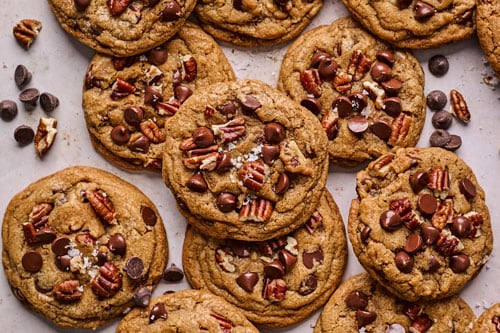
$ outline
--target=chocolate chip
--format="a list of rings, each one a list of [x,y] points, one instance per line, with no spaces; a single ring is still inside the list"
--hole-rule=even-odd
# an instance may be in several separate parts
[[[152,294],[152,288],[149,286],[145,286],[138,289],[134,292],[133,299],[135,305],[139,307],[146,307],[149,305]]]
[[[436,272],[441,266],[441,265],[435,256],[430,254],[427,259],[428,260],[428,264],[427,271],[433,273],[431,272]]]
[[[362,291],[354,290],[349,293],[345,298],[345,302],[348,307],[353,310],[365,310],[368,304],[368,296],[364,293]]]
[[[261,107],[261,103],[259,101],[255,96],[251,95],[246,95],[245,99],[240,101],[242,106],[244,110],[248,112],[252,112]]]
[[[434,15],[437,12],[435,8],[429,4],[424,2],[418,1],[417,2],[414,7],[415,15],[415,19],[418,21],[423,21],[428,19]]]
[[[118,145],[123,145],[127,143],[130,139],[131,136],[129,131],[126,127],[122,125],[118,125],[113,128],[110,133],[111,138],[114,143]]]
[[[323,253],[321,249],[311,252],[303,252],[302,257],[303,263],[306,268],[311,269],[316,265],[321,264],[323,263],[324,257]]]
[[[124,118],[127,123],[132,126],[137,127],[138,127],[143,119],[144,115],[144,112],[142,108],[138,106],[130,106],[125,109],[124,114]]]
[[[51,248],[53,253],[57,256],[62,256],[67,254],[68,252],[68,248],[70,241],[68,238],[60,236],[54,239],[51,244]]]
[[[451,225],[451,232],[456,236],[460,238],[464,238],[469,236],[471,232],[472,228],[472,224],[470,220],[467,217],[459,215],[454,218]]]
[[[154,48],[147,53],[148,62],[152,64],[152,65],[159,66],[165,63],[167,59],[168,55],[168,54],[167,50],[163,47],[159,46]]]
[[[255,272],[245,272],[241,274],[240,275],[236,280],[237,284],[244,290],[248,292],[253,292],[254,288],[258,281],[258,274]]]
[[[390,80],[392,77],[392,70],[390,66],[383,62],[379,61],[378,61],[372,66],[371,71],[371,75],[373,80],[380,83],[380,82],[384,82]]]
[[[401,272],[405,273],[409,273],[411,272],[413,268],[414,262],[413,258],[403,251],[400,251],[396,253],[395,258],[395,263],[397,267]]]
[[[181,281],[184,277],[184,272],[178,267],[174,264],[173,263],[163,271],[163,279],[168,282],[177,282]]]
[[[475,197],[477,193],[476,187],[475,186],[469,179],[465,178],[459,182],[459,189],[462,194],[468,199],[471,199]]]
[[[236,207],[237,202],[237,198],[234,194],[228,193],[223,192],[218,195],[216,200],[216,204],[219,210],[225,213],[233,211]]]
[[[51,112],[55,110],[59,105],[59,99],[51,93],[45,92],[40,95],[40,104],[42,109],[46,112]]]
[[[285,173],[281,173],[278,177],[278,179],[274,187],[274,192],[277,194],[281,194],[283,193],[289,188],[290,184],[290,180],[289,176]]]
[[[335,77],[338,66],[336,62],[332,59],[328,57],[325,57],[320,60],[318,67],[318,71],[321,79],[327,81],[331,81]]]
[[[14,74],[14,79],[16,86],[20,89],[24,88],[31,80],[32,79],[32,75],[25,66],[20,64],[16,68]]]
[[[429,181],[429,174],[426,172],[420,171],[418,171],[410,175],[409,179],[410,185],[412,189],[416,194],[426,187]]]
[[[432,90],[426,97],[426,103],[428,107],[432,110],[436,111],[443,110],[447,103],[447,97],[445,93],[443,91],[439,90]]]
[[[107,245],[109,249],[112,253],[124,256],[126,252],[126,242],[124,237],[119,233],[114,233],[110,238]]]
[[[281,262],[285,269],[285,272],[289,272],[292,266],[296,263],[298,257],[292,254],[288,251],[284,249],[282,249],[282,250],[278,252],[278,258],[280,262]]]
[[[413,1],[414,0],[397,0],[397,4],[400,9],[404,9],[409,7]]]
[[[153,226],[156,224],[157,220],[157,216],[154,210],[151,208],[147,206],[141,206],[140,211],[142,218],[145,224],[149,226]]]
[[[267,123],[264,127],[264,133],[266,141],[272,144],[279,144],[286,136],[286,134],[284,126],[279,123],[275,122],[269,122],[271,123]]]
[[[175,1],[169,1],[164,9],[162,13],[162,20],[165,21],[169,22],[176,21],[184,16],[182,9],[178,3],[174,0]]]
[[[57,256],[56,259],[55,263],[58,268],[62,271],[69,271],[70,268],[71,256],[67,255],[62,255],[64,256]]]
[[[29,88],[22,91],[19,96],[19,100],[24,104],[25,108],[29,111],[33,110],[36,106],[40,95],[39,90],[35,88]]]
[[[408,236],[405,241],[404,248],[405,251],[410,254],[413,254],[419,251],[422,247],[422,239],[419,233],[418,232],[414,232],[409,235]]]
[[[350,94],[349,93],[348,97],[351,102],[352,108],[354,112],[362,112],[362,111],[367,105],[367,96],[361,92],[354,92]]]
[[[431,120],[433,127],[437,129],[447,129],[451,126],[452,122],[452,116],[450,112],[446,111],[437,111],[433,116]]]
[[[202,173],[196,173],[188,179],[186,186],[191,190],[195,192],[201,193],[205,192],[208,188],[208,186],[205,180],[201,174]]]
[[[425,244],[430,245],[434,244],[438,239],[440,234],[440,231],[436,228],[432,226],[428,225],[424,225],[426,226],[422,226],[421,231],[422,238]]]
[[[384,51],[379,51],[376,55],[376,59],[379,61],[383,62],[389,66],[392,67],[395,62],[394,52],[391,50],[382,50]]]
[[[340,96],[333,102],[333,106],[334,110],[336,107],[338,114],[339,118],[346,118],[353,110],[352,103],[350,99],[348,97],[344,96]]]
[[[371,230],[372,229],[368,226],[364,226],[362,230],[361,229],[360,237],[362,242],[365,243],[369,237]]]
[[[146,86],[145,90],[144,91],[144,103],[150,105],[163,101],[163,97],[161,93],[157,90],[151,86]]]
[[[235,255],[241,258],[250,256],[250,252],[252,248],[252,247],[251,243],[243,241],[231,239],[229,239],[227,245]]]
[[[316,290],[318,281],[317,277],[311,274],[305,277],[301,282],[299,287],[298,292],[301,296],[305,296],[310,294]]]
[[[375,122],[371,125],[371,129],[373,133],[383,141],[387,141],[390,137],[392,133],[392,129],[391,124],[387,121],[382,119],[378,119],[374,121]]]
[[[222,172],[230,169],[233,165],[232,161],[231,160],[231,156],[229,152],[223,152],[223,153],[219,155],[219,160],[218,158],[215,170],[218,172]]]
[[[397,96],[402,87],[402,82],[396,78],[392,78],[386,81],[382,82],[381,81],[381,85],[384,90],[389,97],[392,97]]]
[[[381,225],[383,229],[391,231],[399,229],[403,224],[403,222],[399,214],[396,212],[392,210],[387,210],[382,213],[379,220]]]
[[[321,104],[319,100],[313,97],[308,97],[301,100],[300,104],[311,112],[315,115],[318,115],[321,111]]]
[[[264,267],[264,273],[265,277],[267,277],[271,279],[279,279],[283,278],[285,271],[285,269],[283,265],[280,261],[276,260],[273,261],[265,264]]]
[[[204,148],[208,147],[214,144],[214,140],[215,138],[213,133],[212,130],[206,127],[197,127],[199,128],[195,129],[192,135],[193,140],[197,147]]]
[[[149,140],[146,136],[142,135],[136,139],[128,144],[128,147],[131,151],[145,154],[149,151],[149,147],[150,145]]]
[[[165,305],[162,303],[156,303],[152,308],[150,312],[149,318],[149,322],[151,323],[159,319],[161,319],[165,320],[168,318],[168,314]]]
[[[348,119],[348,126],[349,130],[355,134],[361,134],[365,132],[368,128],[369,124],[368,120],[363,116],[356,116]]]
[[[431,146],[434,147],[443,147],[451,140],[451,136],[449,132],[443,129],[436,129],[431,135],[429,141]]]
[[[42,255],[39,252],[35,251],[28,251],[23,255],[22,260],[22,265],[25,270],[29,272],[34,273],[38,272],[42,267],[43,261]]]
[[[430,215],[434,214],[436,211],[438,206],[438,202],[437,200],[432,194],[428,193],[424,193],[419,195],[417,203],[419,209],[423,214]]]
[[[454,273],[461,273],[465,272],[470,265],[470,260],[468,256],[464,254],[459,254],[455,255],[452,255],[449,259],[449,263],[450,267]]]
[[[329,53],[319,50],[315,50],[315,51],[311,59],[311,66],[314,67],[318,67],[321,60],[326,59],[331,58]]]
[[[127,274],[130,279],[135,280],[139,279],[142,275],[144,270],[144,264],[141,258],[137,257],[138,256],[133,256],[127,260],[123,269]]]
[[[430,58],[430,59],[428,63],[428,68],[431,73],[436,76],[441,76],[445,75],[448,71],[449,67],[449,63],[447,59],[444,55],[435,55]]]
[[[180,104],[184,103],[185,100],[190,97],[193,93],[193,91],[188,87],[184,85],[179,85],[175,87],[174,92],[175,97],[178,99]]]
[[[393,118],[397,117],[401,112],[402,111],[401,100],[399,97],[388,97],[390,98],[385,98],[383,101],[383,111]]]
[[[453,134],[451,134],[450,137],[450,141],[442,147],[445,149],[450,151],[454,151],[461,147],[462,143],[462,140],[460,136]]]
[[[375,321],[377,317],[376,313],[368,311],[361,310],[357,310],[356,313],[356,317],[358,325],[358,328],[361,328]]]
[[[26,145],[31,143],[34,139],[35,134],[34,130],[30,127],[26,125],[21,125],[16,128],[14,132],[14,139],[21,145]]]
[[[216,108],[219,112],[229,118],[231,118],[235,115],[236,111],[236,104],[232,101],[230,101],[223,105],[218,105]]]
[[[271,165],[279,158],[280,148],[278,145],[263,145],[261,149],[262,157],[263,161],[268,165]]]
[[[0,116],[2,120],[6,121],[10,121],[14,119],[17,116],[18,110],[17,104],[14,101],[10,100],[4,100],[0,102]]]

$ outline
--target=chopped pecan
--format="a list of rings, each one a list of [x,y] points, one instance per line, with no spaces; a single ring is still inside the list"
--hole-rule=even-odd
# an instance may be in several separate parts
[[[301,72],[300,77],[300,81],[303,87],[308,93],[313,95],[317,97],[321,96],[321,79],[319,75],[319,73],[317,69],[311,69],[313,70],[308,70]]]
[[[364,77],[371,67],[372,61],[366,57],[364,53],[360,50],[355,50],[351,55],[351,56],[347,70],[347,73],[351,75],[353,80],[357,81]]]
[[[182,57],[183,69],[182,77],[185,81],[189,82],[193,81],[196,78],[197,74],[197,64],[196,60],[193,56],[189,55]]]
[[[132,0],[107,0],[107,5],[112,15],[115,16],[119,15],[124,12],[127,8],[131,1]]]
[[[414,230],[420,226],[424,222],[415,212],[412,208],[410,200],[407,198],[403,198],[394,200],[389,204],[389,209],[397,212],[403,222],[410,230]]]
[[[450,108],[453,115],[458,119],[464,123],[468,123],[471,119],[471,115],[466,102],[462,94],[457,91],[458,90],[452,89],[450,92]]]
[[[113,85],[111,95],[111,99],[116,100],[127,96],[133,93],[135,93],[134,92],[136,88],[130,83],[126,81],[119,78],[118,78]]]
[[[219,325],[220,326],[223,333],[231,333],[231,329],[233,326],[231,321],[223,316],[214,312],[213,311],[210,315],[218,321]]]
[[[433,323],[433,321],[427,314],[423,313],[419,315],[412,321],[410,328],[410,332],[420,333],[424,333],[428,331],[431,327]]]
[[[321,124],[325,131],[329,140],[331,140],[335,139],[337,135],[339,130],[338,123],[338,113],[336,113],[331,110],[329,110],[321,120]]]
[[[440,230],[442,230],[447,224],[452,222],[454,214],[453,207],[453,203],[452,199],[447,199],[443,201],[438,201],[438,207],[436,211],[432,216],[431,221],[434,227]]]
[[[38,228],[42,226],[47,222],[48,216],[52,210],[53,208],[52,204],[46,203],[40,203],[42,204],[38,204],[33,207],[31,212],[29,215],[29,220],[34,224],[35,228]]]
[[[109,224],[114,224],[116,221],[116,214],[115,209],[111,201],[104,192],[97,190],[86,190],[85,195],[91,205],[96,213],[105,221]]]
[[[370,163],[369,166],[369,172],[371,176],[385,176],[389,170],[390,169],[389,167],[393,159],[395,158],[395,154],[390,153],[380,157],[376,160]]]
[[[320,211],[315,211],[307,221],[306,220],[305,226],[306,230],[311,234],[313,234],[315,230],[322,226],[322,222],[323,220],[322,215],[318,212]]]
[[[481,236],[481,226],[483,223],[483,219],[482,215],[478,212],[474,211],[469,212],[463,215],[470,220],[472,224],[472,228],[470,234],[470,238],[475,238]]]
[[[183,163],[187,168],[192,169],[197,169],[211,171],[215,169],[217,165],[217,162],[219,158],[219,153],[217,151],[199,155],[194,155],[190,157],[183,159]],[[203,148],[206,149],[208,148]]]
[[[233,262],[234,262],[234,257],[228,252],[222,249],[217,249],[215,255],[215,259],[216,261],[223,270],[227,272],[232,273],[236,271],[236,268]]]
[[[391,125],[392,129],[391,135],[388,141],[388,145],[394,146],[399,144],[406,139],[412,122],[412,118],[408,116],[401,112],[393,121]]]
[[[40,119],[36,134],[35,133],[34,144],[39,156],[43,156],[51,147],[54,143],[57,132],[57,120],[53,118],[46,118],[42,117]]]
[[[13,29],[13,34],[16,39],[25,49],[29,49],[35,39],[41,30],[42,29],[42,25],[40,21],[33,19],[23,19],[19,21]]]
[[[140,126],[141,131],[151,142],[158,143],[164,142],[166,138],[164,133],[152,119],[148,119],[148,120],[141,123]]]
[[[263,161],[258,160],[254,161],[248,161],[244,163],[242,167],[238,172],[238,176],[246,188],[256,192],[260,191],[264,183],[267,176],[268,171],[266,166]]]
[[[234,141],[243,136],[246,130],[244,126],[245,122],[243,118],[236,118],[231,120],[224,124],[218,125],[212,125],[212,130],[214,134],[220,136],[224,142],[230,142]]]
[[[263,294],[263,298],[267,299],[271,301],[282,301],[285,296],[287,289],[287,285],[285,281],[281,279],[273,279],[275,280],[266,279],[266,280],[264,284]]]
[[[91,284],[91,288],[95,294],[101,297],[108,298],[113,296],[119,291],[122,286],[122,277],[117,268],[111,262],[107,262],[99,268],[99,275],[92,279]]]
[[[337,92],[342,93],[347,93],[352,87],[352,83],[351,85],[352,79],[352,75],[349,74],[344,72],[339,72],[335,77],[333,80],[333,86]]]
[[[174,116],[179,108],[180,104],[175,98],[173,101],[169,102],[158,102],[154,104],[155,109],[157,110],[159,115],[166,116]]]
[[[446,233],[442,232],[439,236],[439,237],[436,243],[436,249],[442,254],[446,256],[451,256],[455,254],[460,253],[463,249],[463,245],[457,237],[450,234],[451,233]]]
[[[212,107],[207,105],[205,108],[204,115],[204,116],[208,118],[208,117],[212,117],[215,113],[216,109]]]
[[[295,141],[288,142],[281,143],[280,158],[285,165],[285,170],[292,173],[300,173],[304,175],[308,176],[312,175],[313,171],[313,164],[311,160],[305,157]]]
[[[403,308],[403,313],[407,316],[413,321],[417,316],[421,314],[423,309],[422,306],[416,303],[407,303]]]
[[[273,204],[271,201],[261,198],[249,198],[248,202],[244,203],[240,210],[239,214],[239,218],[241,221],[245,221],[249,220],[253,221],[262,222],[269,220],[273,211]]]
[[[83,294],[80,290],[80,284],[78,280],[68,280],[60,283],[54,287],[53,291],[53,295],[57,300],[67,302],[71,302],[79,300]]]
[[[450,179],[448,169],[439,166],[432,169],[429,175],[429,182],[427,186],[429,189],[433,190],[434,196],[444,199],[448,196],[448,192],[450,188]]]
[[[383,101],[386,96],[385,89],[381,88],[379,84],[373,81],[364,81],[363,83],[363,87],[369,91],[370,95],[371,98],[375,100],[375,107],[380,110],[384,108],[384,103]]]

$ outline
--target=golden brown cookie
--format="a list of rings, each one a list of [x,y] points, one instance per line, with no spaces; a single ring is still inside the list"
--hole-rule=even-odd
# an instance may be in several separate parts
[[[354,251],[360,262],[372,277],[397,296],[410,301],[439,299],[456,294],[477,275],[488,260],[493,241],[489,212],[485,202],[485,195],[470,167],[453,153],[440,148],[401,148],[370,163],[366,169],[358,172],[356,179],[358,198],[352,201],[349,215],[348,232]]]
[[[15,296],[23,303],[33,310],[40,313],[55,324],[62,327],[85,328],[95,329],[119,316],[133,304],[134,292],[144,287],[153,290],[162,276],[168,257],[168,244],[162,220],[154,204],[135,186],[107,172],[89,167],[75,166],[60,171],[34,182],[12,198],[5,212],[2,230],[3,251],[2,256],[5,273]]]
[[[188,280],[194,288],[205,288],[218,295],[240,308],[258,328],[273,328],[289,326],[301,321],[323,306],[340,282],[347,259],[347,248],[344,227],[340,213],[331,195],[325,190],[319,205],[305,225],[285,236],[261,242],[248,242],[211,238],[198,233],[195,228],[189,227],[184,241],[183,254],[183,266]]]
[[[481,47],[491,66],[495,72],[500,78],[500,53],[499,49],[500,45],[500,37],[498,32],[500,29],[500,2],[492,0],[477,0],[477,12],[476,17],[477,33]]]
[[[318,117],[328,137],[328,150],[331,162],[345,166],[354,166],[387,153],[393,146],[410,147],[417,143],[425,121],[424,74],[418,61],[410,52],[396,49],[377,39],[364,30],[350,18],[345,17],[334,21],[331,25],[317,27],[301,35],[290,47],[285,55],[281,65],[278,88]]]
[[[119,58],[96,54],[91,61],[86,74],[83,96],[83,106],[87,126],[93,145],[105,158],[126,169],[160,171],[165,136],[164,127],[165,120],[176,112],[178,108],[196,89],[213,83],[235,79],[234,73],[224,54],[214,40],[193,23],[186,23],[175,37],[163,45],[138,56]]]
[[[496,333],[500,332],[500,303],[498,303],[493,305],[482,313],[474,324],[473,329],[472,327],[471,333]]]

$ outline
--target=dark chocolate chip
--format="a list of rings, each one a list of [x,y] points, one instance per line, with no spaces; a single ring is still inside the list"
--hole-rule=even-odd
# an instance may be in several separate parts
[[[144,91],[144,103],[150,105],[163,101],[163,97],[161,93],[153,87],[151,86],[146,86],[145,90]]]
[[[364,226],[362,230],[361,229],[360,237],[362,242],[364,243],[368,240],[371,230],[372,229],[368,226]]]
[[[172,78],[172,85],[175,87],[181,84],[182,82],[182,73],[178,70],[177,70],[173,73]]]
[[[460,238],[464,238],[469,236],[471,232],[472,228],[472,224],[470,220],[467,217],[459,215],[454,218],[451,225],[451,230],[452,234]]]
[[[435,272],[442,266],[434,255],[430,254],[427,259],[428,260],[428,264],[427,271],[431,272]]]
[[[35,134],[34,130],[30,127],[26,125],[21,125],[16,128],[14,132],[14,139],[21,145],[26,145],[31,143],[34,139]]]
[[[78,10],[82,11],[86,9],[90,4],[90,2],[93,0],[74,0],[75,6],[77,9]]]
[[[455,254],[457,255],[452,255],[449,259],[449,263],[450,267],[454,273],[461,273],[465,272],[470,265],[470,260],[468,256],[464,254]]]
[[[437,12],[435,8],[431,5],[427,3],[421,1],[417,1],[414,7],[415,15],[415,19],[418,21],[423,21],[428,19],[434,15]]]
[[[409,273],[411,272],[413,268],[414,262],[413,258],[405,252],[403,251],[399,251],[395,256],[395,263],[397,267],[401,272],[405,273]]]
[[[358,290],[354,290],[349,293],[345,299],[346,306],[353,310],[365,310],[368,304],[368,296],[364,293],[363,292]]]
[[[58,256],[56,257],[56,261],[55,263],[58,268],[62,271],[69,271],[70,267],[70,264],[72,257],[68,255],[64,255],[62,256]]]
[[[333,106],[334,110],[336,107],[338,114],[339,118],[346,118],[353,110],[352,103],[350,99],[348,97],[344,96],[340,96],[333,102]]]
[[[177,99],[178,99],[180,104],[184,103],[185,100],[190,97],[193,93],[193,92],[190,88],[186,86],[181,84],[182,85],[179,85],[174,88],[174,94]]]
[[[71,240],[67,238],[61,236],[54,239],[51,244],[51,248],[53,253],[57,256],[62,256],[67,254],[68,252],[68,248],[70,241]]]
[[[175,1],[169,1],[164,9],[162,13],[162,20],[165,21],[169,22],[176,21],[184,16],[182,9],[178,3],[174,0]]]
[[[432,90],[426,97],[426,103],[429,108],[434,111],[436,111],[443,110],[447,103],[447,97],[445,93],[443,91],[439,90]]]
[[[319,100],[313,97],[308,97],[301,100],[300,104],[311,112],[315,115],[318,115],[321,111],[321,104]]]
[[[229,239],[227,245],[235,255],[241,258],[250,256],[250,252],[252,248],[252,247],[251,243],[243,241],[235,240],[231,239],[230,241]]]
[[[114,143],[118,145],[123,145],[128,143],[130,139],[131,136],[129,131],[126,127],[122,125],[118,125],[113,128],[110,133],[111,138]]]
[[[401,112],[402,110],[401,99],[398,97],[388,97],[383,100],[383,109],[385,113],[394,118],[398,116]]]
[[[275,122],[268,122],[264,127],[264,133],[266,141],[272,144],[279,144],[286,136],[286,134],[284,126],[279,123]]]
[[[125,255],[127,246],[126,245],[126,241],[122,234],[118,233],[115,233],[109,238],[107,246],[112,253],[117,254],[123,256]]]
[[[283,193],[289,188],[290,184],[290,180],[289,176],[285,173],[281,173],[278,177],[278,179],[274,187],[274,192],[277,194],[281,194]]]
[[[0,102],[0,116],[2,120],[6,121],[10,121],[14,119],[17,115],[18,113],[18,109],[17,105],[14,101],[10,100],[4,100]]]
[[[147,206],[141,206],[140,211],[142,218],[145,224],[149,226],[153,226],[156,224],[157,220],[157,216],[154,210],[151,208]]]
[[[301,282],[299,287],[298,292],[301,296],[305,296],[310,294],[316,290],[317,288],[318,281],[317,277],[311,274],[305,277]]]
[[[358,325],[358,328],[361,328],[375,321],[377,317],[376,313],[368,311],[361,310],[357,310],[356,313],[356,317]]]
[[[32,79],[32,75],[25,66],[20,64],[16,68],[14,74],[14,79],[16,86],[20,89],[24,88],[31,80]]]
[[[390,80],[392,77],[392,70],[390,66],[383,62],[379,61],[378,61],[372,66],[371,71],[371,75],[374,81],[379,82],[384,82]]]
[[[327,81],[331,81],[335,77],[338,66],[336,62],[333,59],[325,57],[320,60],[318,67],[318,71],[321,79]]]
[[[413,1],[414,0],[397,0],[397,4],[400,9],[404,9],[409,7]]]
[[[194,142],[195,143],[197,147],[204,148],[208,147],[214,144],[214,140],[215,138],[213,133],[212,130],[206,127],[197,127],[199,128],[195,129],[192,135]]]
[[[178,267],[174,264],[173,263],[163,271],[163,279],[168,282],[177,282],[181,281],[184,277],[184,272]]]
[[[361,134],[365,132],[368,128],[369,127],[369,123],[367,119],[363,116],[356,116],[348,119],[348,126],[349,130],[355,134]]]
[[[261,149],[262,157],[263,161],[268,165],[271,165],[279,158],[280,148],[278,145],[263,145]]]
[[[264,267],[264,273],[265,277],[267,277],[271,279],[279,279],[283,278],[285,271],[285,269],[283,265],[280,261],[276,260],[273,261],[265,264]]]
[[[388,230],[390,231],[399,229],[403,224],[403,222],[399,214],[396,212],[392,210],[387,210],[382,213],[380,217],[380,223],[383,229]]]
[[[302,257],[304,266],[309,269],[312,269],[315,265],[322,264],[324,259],[323,251],[320,249],[317,250],[312,252],[303,252]]]
[[[428,63],[428,68],[431,73],[436,76],[441,76],[445,75],[448,71],[449,67],[449,63],[447,58],[443,55],[435,55],[430,58],[430,59]]]
[[[240,275],[236,280],[237,284],[244,290],[248,292],[253,292],[254,288],[258,281],[258,274],[255,272],[247,272],[240,274]]]
[[[167,50],[163,47],[159,46],[154,48],[147,53],[148,62],[152,64],[152,65],[159,66],[165,63],[167,59],[168,55],[168,54]]]
[[[376,59],[379,61],[383,62],[391,67],[392,67],[395,62],[394,52],[391,50],[382,50],[384,51],[379,51],[376,55]]]
[[[289,272],[292,266],[296,263],[298,257],[292,254],[288,251],[284,249],[282,249],[282,250],[278,252],[278,258],[280,262],[281,262],[285,269],[285,272]]]
[[[152,288],[149,286],[145,286],[138,289],[134,292],[133,299],[135,305],[143,308],[148,306],[150,302],[152,294]]]
[[[451,140],[451,136],[449,132],[443,129],[436,129],[431,135],[429,141],[431,146],[434,147],[443,147]]]
[[[423,240],[425,244],[430,245],[434,244],[438,239],[440,234],[440,231],[436,228],[432,226],[428,225],[426,225],[421,227],[421,235]]]
[[[429,174],[426,172],[420,171],[418,171],[410,175],[409,179],[410,185],[412,189],[416,194],[426,187],[429,181]]]
[[[311,66],[314,67],[318,67],[320,63],[323,59],[326,59],[331,58],[329,53],[319,50],[315,50],[315,51],[312,58],[311,59]]]
[[[40,95],[39,90],[35,88],[29,88],[22,91],[19,96],[19,100],[24,104],[25,108],[29,111],[33,110],[36,106]]]
[[[227,193],[223,192],[218,195],[216,200],[216,204],[219,210],[226,213],[229,212],[233,211],[236,207],[237,202],[237,198],[234,194],[230,193]]]
[[[136,256],[133,256],[127,260],[123,269],[127,274],[130,279],[135,280],[139,279],[142,275],[144,270],[144,264],[141,258]]]
[[[231,156],[229,152],[223,152],[223,153],[219,155],[219,160],[218,158],[215,170],[218,172],[222,172],[230,169],[233,165],[232,161],[231,160]]]
[[[462,140],[460,136],[453,134],[451,134],[450,137],[450,141],[442,147],[445,149],[450,151],[454,151],[461,147],[462,143]]]
[[[382,82],[381,81],[381,85],[384,90],[389,97],[392,97],[397,96],[402,87],[402,82],[396,78],[392,78],[386,81]]]
[[[28,251],[23,255],[22,260],[22,265],[25,270],[29,272],[34,273],[38,272],[42,267],[43,261],[42,255],[39,252],[35,251]]]
[[[422,248],[422,244],[423,242],[421,237],[419,233],[417,232],[413,232],[405,239],[404,249],[407,253],[412,254],[416,253],[417,252]]]
[[[124,114],[124,118],[127,123],[132,126],[137,127],[138,127],[143,119],[144,115],[144,112],[142,108],[138,106],[130,106],[125,109]]]
[[[229,102],[223,105],[220,105],[215,108],[222,114],[228,117],[228,118],[232,118],[235,115],[236,111],[236,105],[233,101],[229,101]]]
[[[128,147],[131,151],[141,153],[146,153],[149,151],[149,147],[150,145],[149,140],[146,136],[142,135],[136,139],[128,144]]]
[[[419,195],[417,202],[418,208],[423,214],[430,215],[434,214],[436,211],[438,206],[438,202],[434,195],[429,193],[423,193]]]
[[[354,92],[348,95],[348,97],[351,102],[352,108],[354,112],[362,112],[362,111],[367,105],[367,96],[361,92]]]
[[[371,125],[371,129],[373,133],[383,141],[387,141],[390,137],[392,133],[392,129],[391,124],[387,121],[382,119],[378,119],[374,121],[375,122]]]
[[[42,109],[46,112],[51,112],[55,110],[59,105],[59,99],[54,95],[50,93],[46,92],[45,92],[40,95],[40,104]]]
[[[477,193],[476,187],[475,186],[469,179],[465,178],[459,182],[459,189],[462,194],[468,199],[471,199],[475,197]]]
[[[159,319],[161,319],[165,320],[168,318],[168,314],[165,305],[162,303],[156,303],[152,308],[149,315],[149,322],[151,323]]]
[[[447,111],[437,111],[432,117],[431,121],[434,128],[438,129],[442,129],[446,130],[451,126],[453,118],[451,113]]]
[[[186,186],[191,190],[195,192],[203,193],[204,192],[208,189],[208,186],[205,180],[201,174],[202,173],[196,173],[188,179]]]
[[[44,227],[42,228],[36,232],[35,236],[36,240],[37,243],[46,244],[51,243],[56,237],[57,236],[55,232],[52,228],[48,227]]]
[[[259,101],[255,96],[251,95],[246,95],[245,99],[240,101],[242,106],[244,110],[248,112],[252,112],[261,107],[261,103]]]

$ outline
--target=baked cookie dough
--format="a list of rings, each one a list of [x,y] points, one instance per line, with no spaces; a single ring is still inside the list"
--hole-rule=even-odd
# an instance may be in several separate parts
[[[304,33],[290,46],[283,59],[278,82],[278,89],[283,91],[318,117],[328,137],[328,150],[331,162],[344,166],[354,166],[388,152],[393,146],[410,147],[416,144],[420,136],[425,120],[424,74],[418,61],[410,52],[396,49],[370,35],[351,19],[346,17],[338,19],[328,26],[321,26]]]
[[[341,0],[353,17],[357,20],[369,31],[380,38],[398,47],[413,49],[435,48],[453,42],[459,41],[471,36],[475,33],[475,16],[476,4],[475,0],[430,0],[426,1],[416,0],[397,0],[393,1],[383,0]]]
[[[144,331],[151,333],[159,332],[220,332],[243,333],[257,333],[258,331],[240,310],[230,304],[220,297],[203,290],[182,290],[172,293],[168,293],[152,298],[150,303],[147,307],[134,309],[121,320],[116,330],[117,333],[124,333],[128,332],[133,333]]]
[[[133,293],[143,287],[154,289],[162,276],[168,257],[168,247],[165,229],[157,208],[138,188],[107,172],[90,167],[74,166],[60,171],[34,182],[12,198],[5,212],[2,229],[3,250],[2,255],[4,270],[14,295],[23,303],[33,310],[40,313],[55,324],[62,327],[83,328],[96,328],[116,318],[133,305]]]
[[[183,267],[189,283],[195,288],[205,288],[213,293],[221,296],[242,310],[250,320],[259,328],[273,328],[289,326],[301,321],[325,304],[328,299],[340,282],[346,265],[347,249],[344,227],[340,213],[331,195],[325,190],[317,209],[303,226],[288,235],[266,241],[256,242],[248,242],[211,238],[198,233],[195,228],[189,227],[186,233],[183,250]]]
[[[397,296],[410,301],[439,299],[456,294],[471,280],[476,276],[487,261],[492,250],[493,239],[488,208],[485,203],[485,195],[470,167],[453,153],[440,148],[401,148],[370,163],[366,169],[358,172],[356,179],[358,198],[352,201],[348,223],[348,233],[354,252],[362,265],[372,277]]]
[[[213,83],[235,79],[235,75],[226,57],[213,39],[193,23],[186,23],[175,37],[163,45],[138,56],[119,58],[96,54],[91,61],[86,74],[83,92],[83,107],[88,130],[94,147],[107,159],[124,168],[134,170],[143,170],[147,169],[160,172],[165,134],[164,125],[165,119],[173,115],[179,107],[196,89]]]
[[[477,0],[477,10],[476,17],[477,33],[481,47],[491,66],[499,78],[500,76],[500,36],[498,32],[500,29],[500,2],[492,0]]]
[[[389,293],[365,273],[351,277],[340,285],[325,306],[314,328],[314,333],[339,332],[356,332],[393,333],[416,332],[437,332],[441,333],[470,332],[471,327],[475,320],[475,316],[472,310],[466,302],[457,296],[442,300],[423,302],[409,302],[398,299]]]
[[[48,0],[49,5],[52,12],[64,30],[84,44],[94,49],[99,53],[121,57],[130,56],[142,53],[164,43],[177,33],[192,12],[196,3],[194,0],[122,0],[118,1],[104,0]]]
[[[237,45],[251,47],[261,45],[275,45],[292,39],[303,31],[323,6],[323,0],[313,0],[281,1],[267,0],[262,1],[250,0],[237,0],[233,1],[227,0],[218,1],[212,0],[204,0],[198,2],[193,12],[200,22],[201,27],[214,38]]]
[[[498,303],[493,305],[482,313],[474,324],[473,329],[472,327],[471,333],[496,333],[500,332],[500,303]]]
[[[166,121],[166,136],[162,173],[165,184],[172,190],[181,212],[189,222],[208,235],[220,238],[232,238],[242,240],[264,240],[287,234],[305,222],[315,210],[324,188],[328,170],[328,159],[326,149],[326,135],[315,117],[285,95],[265,83],[255,80],[242,80],[215,84],[203,89],[198,89],[179,109],[177,113]]]

